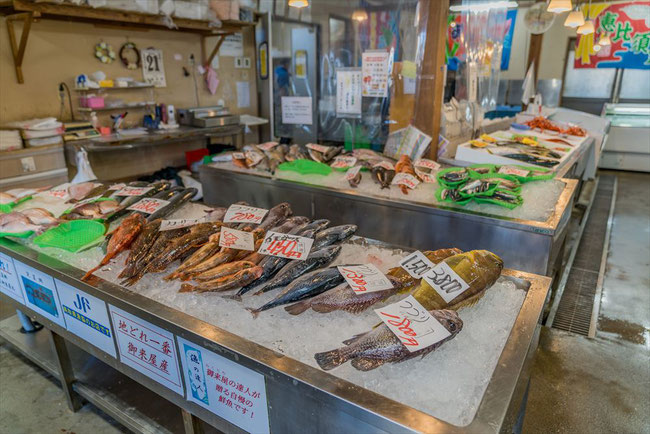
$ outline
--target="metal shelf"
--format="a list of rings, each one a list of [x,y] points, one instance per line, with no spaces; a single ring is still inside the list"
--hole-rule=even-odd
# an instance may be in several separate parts
[[[116,86],[110,87],[88,88],[74,88],[73,90],[76,92],[86,92],[110,90],[127,90],[148,89],[152,89],[156,87],[153,85],[141,85],[137,86],[130,86],[122,87]]]
[[[146,107],[155,105],[155,101],[150,103],[139,103],[136,105],[125,105],[110,107],[96,108],[92,108],[80,107],[76,110],[80,112],[85,112],[89,113],[95,111],[95,112],[100,111],[115,111],[122,110],[137,109],[141,109]]]

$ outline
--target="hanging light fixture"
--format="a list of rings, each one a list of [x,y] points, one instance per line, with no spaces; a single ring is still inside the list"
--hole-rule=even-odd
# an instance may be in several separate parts
[[[555,13],[560,13],[568,11],[570,11],[572,8],[571,0],[551,0],[547,7],[547,11]]]
[[[593,20],[589,19],[590,17],[591,0],[589,0],[587,11],[587,19],[584,24],[578,27],[577,32],[578,34],[585,35],[592,34],[595,32],[595,28]]]
[[[583,25],[585,22],[584,16],[578,5],[574,10],[569,13],[564,23],[564,26],[572,28],[576,28]]]
[[[368,19],[368,15],[366,11],[362,9],[358,9],[360,10],[355,10],[351,16],[352,20],[359,22],[363,22],[367,20]]]
[[[607,33],[603,33],[600,38],[598,42],[598,45],[601,46],[607,46],[611,45],[611,41],[609,36]]]
[[[288,6],[298,8],[303,8],[308,6],[309,4],[308,0],[289,0],[288,2]]]

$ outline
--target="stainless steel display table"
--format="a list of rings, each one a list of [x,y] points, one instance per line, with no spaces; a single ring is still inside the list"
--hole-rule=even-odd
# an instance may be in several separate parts
[[[508,269],[503,275],[527,292],[472,422],[464,427],[455,426],[283,355],[114,284],[98,279],[91,284],[79,281],[83,271],[19,244],[5,240],[0,242],[0,252],[9,256],[18,267],[27,266],[58,280],[57,287],[65,285],[115,307],[172,335],[175,342],[183,339],[212,352],[257,375],[262,375],[265,383],[270,431],[287,433],[311,430],[321,432],[468,432],[473,433],[510,432],[520,412],[529,378],[530,363],[538,342],[541,315],[551,279]],[[196,432],[198,418],[225,432],[241,432],[240,428],[202,407],[188,401],[189,390],[182,386],[180,395],[125,364],[123,359],[111,356],[59,324],[29,305],[24,304],[2,293],[1,300],[14,305],[52,330],[58,375],[71,408],[78,407],[78,383],[64,340],[73,344],[182,409],[186,432]],[[121,325],[111,321],[110,328],[114,337]],[[91,395],[93,390],[85,390],[85,395]],[[101,403],[101,396],[94,396]]]
[[[508,267],[542,275],[553,276],[565,239],[576,188],[577,180],[561,179],[565,186],[551,214],[546,221],[540,222],[485,214],[450,207],[362,195],[351,189],[341,190],[270,178],[258,175],[232,171],[204,165],[199,168],[205,204],[225,206],[241,200],[267,208],[284,201],[290,203],[295,214],[316,218],[328,218],[335,224],[353,223],[359,225],[359,235],[393,244],[419,249],[428,249],[454,246],[464,250],[485,249],[492,251],[502,257]]]

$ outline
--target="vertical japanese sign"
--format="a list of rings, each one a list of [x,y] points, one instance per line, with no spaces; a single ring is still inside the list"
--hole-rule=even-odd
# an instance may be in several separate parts
[[[150,323],[132,315],[116,307],[109,305],[110,312],[116,336],[121,362],[127,365],[181,395],[183,394],[174,336],[170,333]]]
[[[609,68],[650,69],[650,1],[630,1],[618,3],[595,3],[590,6],[583,6],[583,12],[586,16],[588,9],[590,19],[594,20],[595,33],[577,36],[576,43],[574,68]],[[603,46],[598,52],[593,49],[601,35],[609,35],[612,44]]]
[[[12,258],[0,252],[0,292],[1,292],[18,301],[24,304],[24,299],[17,276]]]
[[[388,97],[388,79],[390,72],[390,52],[382,50],[376,51],[367,51],[362,54],[362,97]]]
[[[65,328],[65,321],[63,317],[62,310],[58,297],[53,277],[26,265],[18,261],[14,261],[15,268],[25,299],[26,305],[50,320]]]
[[[166,80],[164,67],[162,50],[158,49],[149,48],[141,50],[142,63],[143,77],[146,82],[156,87],[166,87]]]
[[[357,117],[361,115],[362,105],[362,91],[361,87],[362,73],[359,68],[340,68],[336,70],[336,80],[337,84],[336,91],[336,113],[338,117],[344,117],[348,115],[353,115],[353,117]]]
[[[76,335],[90,344],[115,357],[116,357],[116,352],[106,304],[105,302],[57,279],[54,279],[59,296],[63,313],[66,319],[66,326],[67,330]]]
[[[258,433],[269,433],[268,410],[264,376],[184,339],[177,337],[186,384],[187,394],[187,399],[209,410],[218,416],[249,432]]]

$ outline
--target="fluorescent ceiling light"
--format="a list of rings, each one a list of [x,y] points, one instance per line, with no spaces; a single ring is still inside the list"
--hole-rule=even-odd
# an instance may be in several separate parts
[[[479,11],[491,9],[496,8],[516,8],[518,5],[516,1],[494,1],[490,2],[482,2],[473,4],[455,5],[450,7],[450,11],[456,12],[471,11]]]

